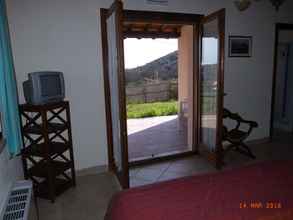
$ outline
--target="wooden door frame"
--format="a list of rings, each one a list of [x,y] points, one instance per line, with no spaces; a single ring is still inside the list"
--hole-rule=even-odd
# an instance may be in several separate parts
[[[112,138],[113,134],[111,122],[112,122],[111,108],[110,91],[109,80],[108,51],[107,29],[106,21],[108,16],[108,9],[101,8],[100,10],[101,28],[101,36],[102,48],[103,70],[104,89],[105,103],[106,127],[108,151],[108,167],[109,171],[113,172],[117,172],[117,167],[115,164],[113,153],[114,152],[113,147],[113,140]]]
[[[107,132],[108,152],[108,156],[109,170],[115,172],[119,178],[121,184],[123,188],[129,188],[129,164],[124,162],[128,160],[128,152],[127,148],[123,147],[121,148],[122,160],[122,173],[120,173],[115,163],[113,144],[113,133],[112,124],[111,105],[110,92],[109,71],[108,60],[109,56],[108,51],[107,26],[107,20],[112,14],[114,10],[119,10],[124,7],[122,1],[116,0],[109,9],[100,9],[101,28],[101,32],[103,64],[104,82],[105,104],[105,111],[107,123]],[[118,82],[119,102],[120,109],[119,113],[120,121],[120,129],[121,142],[122,146],[128,146],[128,139],[124,137],[127,132],[127,125],[125,122],[126,112],[126,108],[125,104],[126,98],[124,93],[124,89],[123,85],[125,84],[124,59],[117,62],[118,68]],[[123,33],[123,26],[119,25],[119,21],[123,20],[123,11],[117,14],[115,25],[119,33]],[[123,39],[121,42],[121,39],[116,37],[118,53],[117,56],[124,57]],[[122,75],[120,70],[124,69]]]
[[[218,144],[217,154],[218,158],[216,162],[216,167],[220,170],[223,164],[223,154],[222,137],[223,117],[224,97],[224,77],[225,67],[224,69],[225,61],[225,28],[226,24],[225,21],[226,15],[226,11],[227,10],[223,9],[219,11],[220,13],[219,30],[220,28],[220,55],[219,72],[218,77],[219,87],[221,87],[222,93],[223,94],[218,94],[218,105],[222,106],[222,111],[218,112],[217,125],[219,127],[217,130],[217,146]]]
[[[146,22],[157,23],[172,24],[193,25],[198,22],[202,19],[203,15],[195,14],[182,13],[168,12],[145,11],[138,10],[124,10],[124,21],[127,22]]]
[[[114,158],[113,141],[112,136],[113,136],[111,120],[112,121],[111,111],[110,92],[108,70],[109,72],[108,61],[108,52],[107,31],[106,20],[108,15],[112,9],[100,8],[102,44],[103,64],[104,90],[105,96],[105,107],[106,121],[107,131],[108,153],[108,166],[109,170],[113,172],[117,172],[117,167],[116,167]],[[175,13],[163,12],[146,11],[132,10],[123,10],[123,16],[124,21],[129,22],[138,22],[142,21],[147,22],[156,22],[158,23],[190,25],[196,26],[198,28],[194,28],[194,37],[199,40],[199,24],[201,20],[204,16],[196,14]],[[130,166],[138,165],[148,163],[178,158],[185,156],[193,155],[198,153],[198,135],[194,131],[193,140],[193,144],[191,152],[185,152],[172,155],[160,158],[152,158],[138,162],[129,163]],[[194,104],[197,108],[194,107],[194,129],[198,131],[198,121],[199,111],[198,107],[199,105],[197,96],[198,92],[198,81],[196,81],[198,77],[198,68],[193,68],[193,76],[195,81],[193,94]],[[198,51],[194,51],[194,59],[198,60],[199,56]],[[194,62],[194,65],[198,65],[200,62]],[[122,104],[126,106],[126,101]],[[121,119],[127,121],[125,117]],[[125,82],[123,86],[125,90]],[[127,159],[128,161],[128,154]]]
[[[274,58],[273,65],[273,69],[272,84],[272,88],[271,107],[270,126],[270,140],[272,141],[274,133],[274,127],[273,125],[274,121],[275,103],[276,86],[277,72],[277,66],[278,52],[279,36],[279,32],[283,30],[292,30],[293,32],[293,24],[287,23],[276,23],[275,28],[275,36],[274,51],[273,60]]]
[[[218,77],[217,81],[219,82],[219,88],[223,90],[223,94],[217,94],[217,106],[223,106],[224,86],[224,74],[225,52],[225,17],[226,11],[223,7],[223,9],[217,11],[207,16],[202,19],[202,23],[208,22],[218,18],[219,38],[220,39],[219,46],[220,46],[219,51],[220,55],[218,59],[219,59]],[[217,169],[221,169],[223,162],[223,158],[222,135],[223,113],[223,111],[218,112],[217,125],[218,129],[216,135],[216,146],[217,148],[215,153],[208,152],[204,152],[209,160],[214,163]],[[199,67],[201,69],[202,55],[200,52],[199,56],[200,60]],[[199,36],[201,38],[202,34],[202,27],[201,25]],[[200,39],[199,46],[200,46],[199,50],[201,51],[202,43]],[[199,120],[198,125],[199,123],[199,128],[201,127],[201,121],[199,116]],[[201,143],[199,139],[199,146]],[[199,106],[201,103],[199,100]],[[201,109],[201,106],[198,108]],[[199,130],[198,128],[199,132],[200,133],[200,128]],[[200,82],[200,78],[198,79]],[[200,73],[200,69],[199,72]]]

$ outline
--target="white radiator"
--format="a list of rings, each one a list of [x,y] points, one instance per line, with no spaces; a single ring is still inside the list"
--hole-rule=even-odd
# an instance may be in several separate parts
[[[4,207],[3,211],[0,216],[2,220],[33,220],[37,219],[36,212],[34,208],[33,201],[33,191],[32,182],[30,181],[19,181],[14,184],[14,185],[9,194]]]

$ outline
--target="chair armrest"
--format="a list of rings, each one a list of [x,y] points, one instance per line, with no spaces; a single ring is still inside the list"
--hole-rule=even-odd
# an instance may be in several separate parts
[[[241,124],[241,123],[248,124],[250,126],[249,130],[249,134],[250,133],[252,129],[258,127],[258,123],[254,121],[251,121],[243,119],[238,113],[233,113],[229,111],[230,110],[224,108],[223,114],[223,118],[228,118],[237,122],[237,124],[235,128],[235,129],[239,129]]]
[[[240,123],[245,123],[250,125],[248,126],[255,127],[253,128],[257,127],[258,127],[258,126],[257,122],[243,119],[238,113],[232,113],[231,116],[231,118],[239,122]]]
[[[254,128],[258,127],[258,123],[254,121],[250,121],[242,119],[241,120],[240,122],[248,124],[252,127]]]

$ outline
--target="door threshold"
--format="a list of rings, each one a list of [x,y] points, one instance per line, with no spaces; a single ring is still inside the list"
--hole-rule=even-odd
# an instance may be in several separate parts
[[[193,156],[198,154],[198,152],[196,151],[191,150],[187,151],[178,151],[161,154],[158,155],[154,157],[143,157],[134,159],[130,161],[129,162],[129,167],[133,167],[145,165],[162,162],[164,161],[173,160],[181,158]]]

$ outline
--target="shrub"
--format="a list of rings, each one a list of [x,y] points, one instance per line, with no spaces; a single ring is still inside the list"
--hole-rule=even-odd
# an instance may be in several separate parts
[[[156,102],[152,103],[134,104],[128,104],[127,107],[127,117],[130,118],[142,118],[159,116],[176,115],[178,112],[178,106],[176,101],[171,101],[167,102]]]

